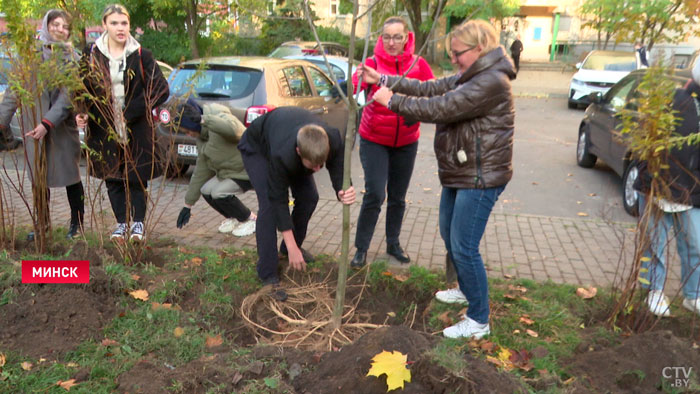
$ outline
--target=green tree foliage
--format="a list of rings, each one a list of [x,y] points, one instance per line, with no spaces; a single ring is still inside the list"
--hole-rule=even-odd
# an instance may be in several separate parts
[[[686,38],[688,34],[697,34],[700,30],[700,13],[697,0],[585,0],[580,11],[588,20],[584,25],[592,28],[598,31],[598,40],[600,44],[602,34],[606,36],[606,42],[612,38],[617,42],[625,41],[630,42],[639,41],[646,45],[647,50],[651,50],[656,42],[678,42]]]

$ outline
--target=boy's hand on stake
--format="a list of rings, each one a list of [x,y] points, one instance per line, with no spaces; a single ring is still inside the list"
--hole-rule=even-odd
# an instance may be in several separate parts
[[[347,190],[343,191],[342,190],[338,192],[338,198],[342,203],[346,205],[350,205],[354,203],[356,199],[355,191],[354,190],[353,186],[350,186]]]

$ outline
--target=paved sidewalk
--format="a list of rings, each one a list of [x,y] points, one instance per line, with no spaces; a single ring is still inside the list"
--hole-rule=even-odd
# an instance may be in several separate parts
[[[539,281],[551,280],[557,283],[604,286],[611,284],[618,275],[618,267],[628,266],[619,262],[630,262],[633,251],[634,227],[629,224],[607,223],[603,221],[493,212],[480,248],[491,277],[511,276]],[[230,235],[217,233],[217,229],[222,217],[201,200],[193,209],[190,223],[182,229],[176,229],[175,222],[184,200],[185,185],[162,184],[158,179],[151,186],[151,197],[156,203],[155,209],[149,208],[148,230],[155,236],[172,238],[181,245],[204,245],[216,248],[227,246],[255,249],[255,235],[239,238]],[[438,228],[438,208],[408,203],[400,241],[412,259],[412,263],[429,269],[444,270],[446,252]],[[335,200],[322,197],[309,225],[309,233],[303,246],[313,253],[340,256],[342,235],[342,205]],[[108,234],[115,225],[105,190],[98,191],[99,182],[92,180],[85,186],[89,193],[88,203],[96,206],[94,210],[87,208],[87,222],[95,230]],[[369,261],[388,260],[392,268],[406,267],[387,255],[384,233],[385,218],[383,209],[368,254]],[[66,227],[69,211],[64,189],[52,189],[51,205],[52,221],[55,227]],[[17,195],[8,188],[7,176],[2,174],[3,188],[9,195],[16,224],[29,225],[29,216]],[[354,240],[354,230],[360,206],[357,202],[351,208],[351,240]],[[242,201],[253,210],[258,207],[253,191],[242,196]],[[669,279],[669,289],[677,290],[679,279],[678,270],[674,269]]]

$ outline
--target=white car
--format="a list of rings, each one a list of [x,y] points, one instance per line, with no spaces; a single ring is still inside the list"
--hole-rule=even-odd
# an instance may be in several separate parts
[[[594,92],[598,92],[604,94],[616,83],[632,71],[639,68],[639,64],[635,52],[607,51],[594,50],[587,55],[583,62],[577,64],[578,72],[574,74],[570,83],[568,101],[568,108],[576,108],[581,104],[588,105],[590,102],[588,95]]]
[[[322,55],[292,55],[290,56],[285,56],[286,59],[296,59],[305,60],[313,63],[324,71],[328,75],[333,75],[340,84],[350,78],[347,76],[348,62],[348,58],[337,56],[326,56],[331,67],[330,72],[326,64]],[[358,105],[363,105],[365,102],[365,96],[363,92],[358,98]],[[351,77],[356,71],[356,66],[353,65]]]

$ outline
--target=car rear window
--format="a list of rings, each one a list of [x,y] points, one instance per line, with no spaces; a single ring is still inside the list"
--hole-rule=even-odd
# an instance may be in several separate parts
[[[258,70],[240,67],[220,66],[210,66],[203,70],[199,71],[195,65],[188,65],[173,72],[170,82],[169,82],[171,93],[175,95],[185,95],[191,91],[197,97],[205,98],[234,99],[245,97],[251,94],[259,83],[262,76],[262,71]]]
[[[601,71],[632,71],[636,69],[636,56],[631,52],[628,56],[627,54],[621,55],[614,55],[594,54],[588,57],[582,67],[583,69]]]
[[[302,55],[303,53],[302,48],[298,46],[281,46],[276,49],[269,55],[270,57],[283,58],[287,56]]]

